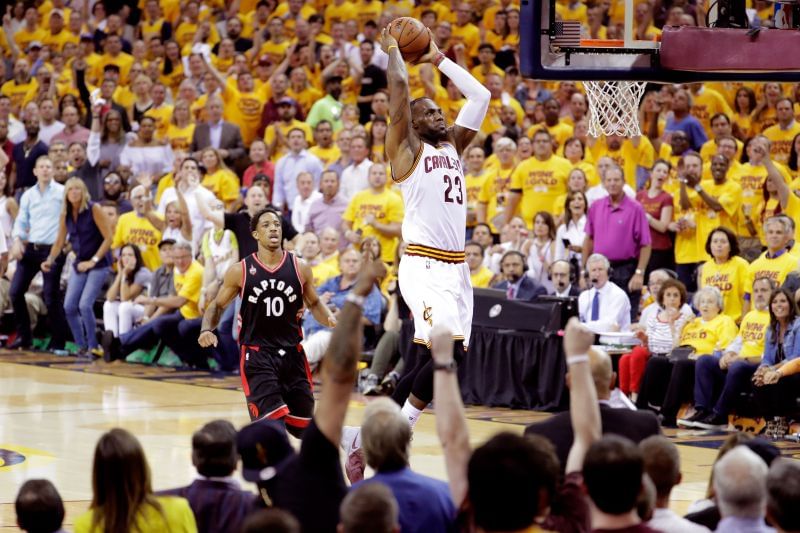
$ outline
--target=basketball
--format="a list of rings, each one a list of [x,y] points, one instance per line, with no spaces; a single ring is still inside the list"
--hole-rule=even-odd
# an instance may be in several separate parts
[[[409,17],[401,17],[392,21],[389,26],[389,34],[397,40],[399,49],[404,60],[408,62],[413,62],[417,60],[428,51],[430,40],[430,36],[427,28],[419,20]]]

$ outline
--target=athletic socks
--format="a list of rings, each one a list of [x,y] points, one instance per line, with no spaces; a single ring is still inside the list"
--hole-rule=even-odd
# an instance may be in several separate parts
[[[404,415],[407,419],[412,430],[414,427],[423,411],[413,406],[407,398],[401,410]]]

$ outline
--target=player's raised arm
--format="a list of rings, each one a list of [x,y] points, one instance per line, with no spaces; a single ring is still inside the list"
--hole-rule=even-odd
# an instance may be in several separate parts
[[[242,266],[241,261],[231,265],[224,275],[223,282],[215,298],[208,306],[203,316],[201,327],[201,332],[197,342],[203,347],[216,346],[218,341],[214,331],[219,323],[223,311],[237,295],[241,291],[242,275]]]
[[[392,176],[394,180],[400,178],[412,169],[417,154],[421,148],[421,142],[417,136],[412,133],[408,73],[396,39],[388,33],[388,28],[384,28],[380,36],[382,49],[388,54],[387,79],[389,94],[389,112],[390,120],[386,134],[385,145],[386,152],[392,167]]]
[[[452,132],[452,139],[459,154],[467,147],[480,129],[488,109],[491,98],[489,90],[484,86],[466,70],[445,56],[437,47],[431,33],[431,48],[424,56],[420,58],[419,62],[430,62],[451,80],[467,100],[457,116]]]

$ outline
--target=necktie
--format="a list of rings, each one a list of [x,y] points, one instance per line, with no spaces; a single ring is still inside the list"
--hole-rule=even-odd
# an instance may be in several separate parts
[[[514,299],[515,294],[514,293],[514,287],[513,285],[509,283],[507,290],[507,299],[511,300]]]
[[[591,314],[591,321],[595,321],[599,319],[599,291],[596,290],[592,303]]]

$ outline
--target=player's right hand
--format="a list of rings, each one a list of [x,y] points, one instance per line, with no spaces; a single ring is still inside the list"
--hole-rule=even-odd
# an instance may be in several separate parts
[[[202,331],[198,339],[198,344],[204,348],[214,346],[212,347],[217,347],[218,341],[217,336],[211,331]]]
[[[429,36],[429,47],[427,52],[414,62],[414,64],[431,63],[440,51],[435,41],[434,36],[429,27],[427,29]]]
[[[593,344],[596,335],[592,332],[575,317],[568,321],[565,331],[563,343],[564,347],[564,352],[567,357],[586,354]]]
[[[381,31],[380,40],[382,49],[385,53],[389,54],[389,47],[392,46],[398,47],[399,52],[399,48],[397,40],[388,32],[388,26]]]

